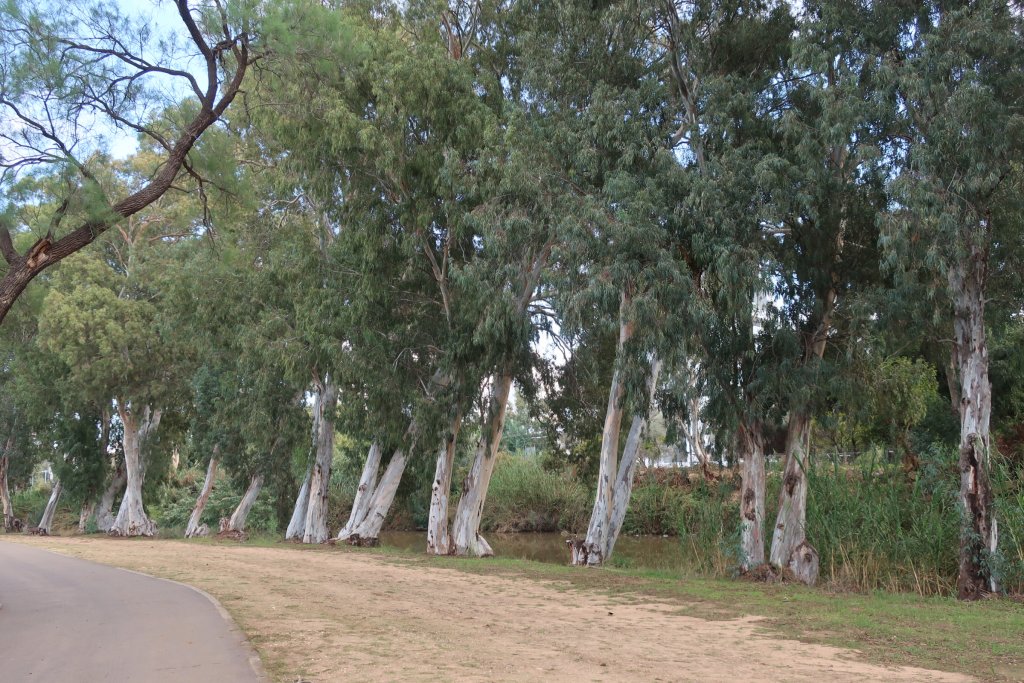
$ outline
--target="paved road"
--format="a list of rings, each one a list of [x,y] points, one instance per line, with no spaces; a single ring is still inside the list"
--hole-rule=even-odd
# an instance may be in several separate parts
[[[4,683],[36,682],[55,683],[143,682],[236,683],[262,680],[250,663],[252,651],[239,630],[222,616],[217,606],[202,594],[186,586],[13,543],[0,541],[0,680]]]

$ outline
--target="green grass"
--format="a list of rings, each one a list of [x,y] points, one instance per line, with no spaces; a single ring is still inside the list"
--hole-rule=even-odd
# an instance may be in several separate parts
[[[444,568],[475,574],[508,576],[516,579],[541,581],[567,592],[595,592],[634,602],[656,602],[676,606],[680,614],[707,619],[729,619],[750,615],[764,617],[763,628],[771,635],[858,650],[870,661],[890,665],[905,665],[967,673],[985,680],[1024,680],[1024,604],[1005,598],[964,604],[948,597],[876,592],[863,593],[839,592],[796,585],[768,585],[736,580],[697,577],[676,571],[656,571],[611,568],[585,569],[528,561],[497,558],[437,558],[391,548],[358,549],[347,546],[304,546],[282,542],[273,536],[262,535],[247,540],[246,545],[292,549],[296,552],[328,552],[367,553],[383,560],[410,566]],[[199,539],[187,542],[205,544],[225,543],[214,539]]]

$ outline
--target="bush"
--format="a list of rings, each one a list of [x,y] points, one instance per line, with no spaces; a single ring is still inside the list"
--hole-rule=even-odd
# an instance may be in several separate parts
[[[583,532],[588,524],[591,504],[590,495],[582,485],[562,472],[546,471],[537,459],[513,456],[502,454],[497,461],[488,492],[481,525],[484,530],[502,532],[531,532],[554,531]]]
[[[183,533],[203,484],[205,473],[191,470],[184,470],[159,486],[156,504],[148,511],[162,532],[169,534]],[[218,474],[201,519],[215,534],[219,527],[219,519],[231,516],[245,492],[234,486],[230,478]],[[247,531],[277,532],[277,524],[272,503],[265,489],[257,498],[246,522]]]

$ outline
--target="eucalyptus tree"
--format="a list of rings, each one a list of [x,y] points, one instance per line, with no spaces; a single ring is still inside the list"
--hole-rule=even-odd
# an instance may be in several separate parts
[[[153,206],[143,217],[136,216],[120,230],[117,238],[104,240],[105,250],[67,264],[56,274],[40,315],[39,344],[68,366],[68,382],[96,406],[114,405],[119,419],[126,474],[126,490],[110,532],[122,535],[153,535],[156,527],[145,513],[142,497],[149,448],[165,412],[176,408],[180,400],[178,379],[185,368],[180,362],[182,341],[167,324],[168,315],[155,274],[164,268],[166,253],[175,247],[174,240],[162,240],[168,222],[174,222],[173,208],[159,205],[170,213],[159,215]]]
[[[896,25],[899,41],[887,55],[887,76],[898,97],[898,110],[903,126],[892,148],[893,186],[898,205],[887,224],[885,244],[890,264],[913,273],[924,271],[932,288],[952,309],[953,350],[950,377],[951,395],[959,399],[962,531],[959,554],[958,597],[973,600],[999,588],[994,563],[1000,545],[990,478],[991,457],[990,428],[992,405],[986,325],[986,305],[991,280],[1019,246],[1021,181],[1021,156],[1024,149],[1024,86],[1020,8],[1016,3],[984,2],[918,2],[907,8]]]
[[[176,1],[179,31],[162,36],[149,18],[124,15],[116,4],[81,2],[59,4],[13,0],[0,6],[0,107],[6,124],[0,132],[0,187],[6,190],[18,175],[42,168],[61,177],[63,190],[47,224],[31,234],[38,238],[26,250],[16,248],[8,225],[0,225],[0,250],[7,265],[0,283],[0,322],[30,281],[46,269],[88,245],[114,226],[149,206],[184,178],[197,182],[201,192],[205,183],[189,161],[197,140],[220,119],[240,91],[248,71],[261,55],[250,4],[216,2],[191,6],[186,0]],[[152,142],[159,152],[135,184],[113,190],[100,179],[111,164],[97,131],[105,127],[123,134],[137,134]],[[168,109],[167,93],[182,99],[180,107]]]

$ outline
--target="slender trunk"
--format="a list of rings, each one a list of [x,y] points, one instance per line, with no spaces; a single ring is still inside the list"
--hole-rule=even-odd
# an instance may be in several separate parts
[[[292,515],[285,536],[286,540],[301,540],[304,534],[305,528],[305,522],[308,504],[312,471],[312,461],[308,466],[303,480],[299,488]]]
[[[348,540],[351,545],[370,546],[377,545],[380,532],[390,509],[402,478],[407,462],[407,451],[398,448],[394,453],[368,504],[366,514],[363,519],[354,529]],[[411,441],[409,445],[410,451],[415,445]]]
[[[628,506],[635,477],[635,473],[639,459],[639,451],[642,439],[645,434],[647,422],[645,418],[639,415],[634,415],[627,438],[613,492],[611,517],[603,551],[604,560],[608,561],[611,557],[625,517]]]
[[[756,422],[748,423],[744,421],[740,424],[737,441],[743,458],[740,510],[741,558],[740,567],[746,571],[763,564],[765,560],[764,522],[765,516],[765,496],[766,486],[764,442],[760,424]]]
[[[0,458],[0,502],[2,506],[4,529],[6,531],[11,531],[14,526],[14,516],[12,502],[10,496],[8,478],[9,462],[9,458],[8,454],[13,442],[13,437],[9,437],[4,453]]]
[[[610,559],[629,505],[641,443],[647,428],[647,418],[641,414],[634,414],[623,450],[622,457],[618,458],[618,444],[624,410],[622,406],[624,394],[620,373],[616,372],[613,376],[603,433],[598,488],[586,538],[582,541],[572,538],[567,543],[570,549],[570,563],[579,566],[598,566]],[[659,359],[653,359],[647,380],[648,404],[653,400],[661,365]],[[625,340],[620,329],[620,349]]]
[[[42,535],[50,535],[54,515],[59,497],[62,491],[62,485],[60,481],[56,481],[52,489],[51,494],[37,528],[37,532]]]
[[[232,514],[228,523],[228,531],[239,532],[244,532],[247,518],[262,488],[264,479],[263,474],[257,474],[252,477],[249,485],[238,505]]]
[[[473,464],[463,484],[462,492],[453,522],[452,541],[456,555],[493,556],[493,550],[479,532],[483,509],[503,430],[509,395],[513,377],[507,372],[495,378],[488,407],[488,419],[476,447]]]
[[[616,369],[613,374],[602,435],[596,496],[585,540],[581,543],[574,540],[569,542],[572,556],[571,563],[575,565],[599,565],[604,561],[603,554],[607,544],[608,533],[611,523],[615,479],[618,467],[618,446],[624,410],[625,385],[620,370]],[[626,321],[625,314],[630,300],[627,294],[623,293],[620,305],[620,317],[619,336],[616,356],[620,356],[624,345],[632,338],[634,330],[633,324]]]
[[[116,496],[124,490],[126,485],[126,475],[123,463],[119,463],[110,482],[101,497],[96,509],[95,517],[98,532],[108,533],[114,522],[113,505]]]
[[[312,472],[308,505],[302,539],[303,543],[322,543],[328,540],[329,534],[327,523],[329,488],[333,449],[334,427],[333,414],[337,400],[338,390],[332,379],[328,377],[319,389],[318,396],[314,406],[314,426],[316,453]]]
[[[376,488],[381,458],[381,449],[377,441],[374,441],[371,446],[361,475],[349,517],[345,525],[338,533],[337,540],[346,540],[352,535],[353,531],[365,518],[372,498]]]
[[[212,491],[218,463],[217,456],[219,448],[215,447],[213,456],[209,462],[203,486],[198,496],[186,528],[185,537],[190,538],[209,535],[209,526],[199,523],[206,506],[209,496]]]
[[[126,489],[116,518],[108,533],[120,536],[153,536],[156,532],[156,525],[147,516],[143,506],[142,493],[146,466],[144,450],[146,440],[158,427],[162,414],[161,410],[152,411],[148,405],[144,408],[141,416],[136,415],[133,409],[125,406],[124,401],[118,401],[118,409],[123,425],[123,446],[127,479]]]
[[[456,409],[448,430],[443,439],[439,449],[432,488],[427,533],[427,554],[448,555],[454,551],[449,531],[449,500],[457,439],[461,426],[463,417],[461,411]]]
[[[78,532],[84,534],[86,532],[89,519],[93,517],[96,505],[95,501],[90,501],[92,502],[83,503],[80,509],[80,517],[78,527]]]
[[[988,356],[984,316],[984,289],[987,255],[977,248],[972,251],[970,262],[952,267],[950,277],[951,289],[955,297],[954,328],[960,385],[960,414],[961,426],[959,456],[962,527],[960,538],[958,596],[962,600],[976,600],[989,591],[995,592],[1000,588],[988,562],[989,556],[996,551],[998,543],[998,528],[993,509],[993,493],[990,481],[990,444],[991,388],[988,369]]]

